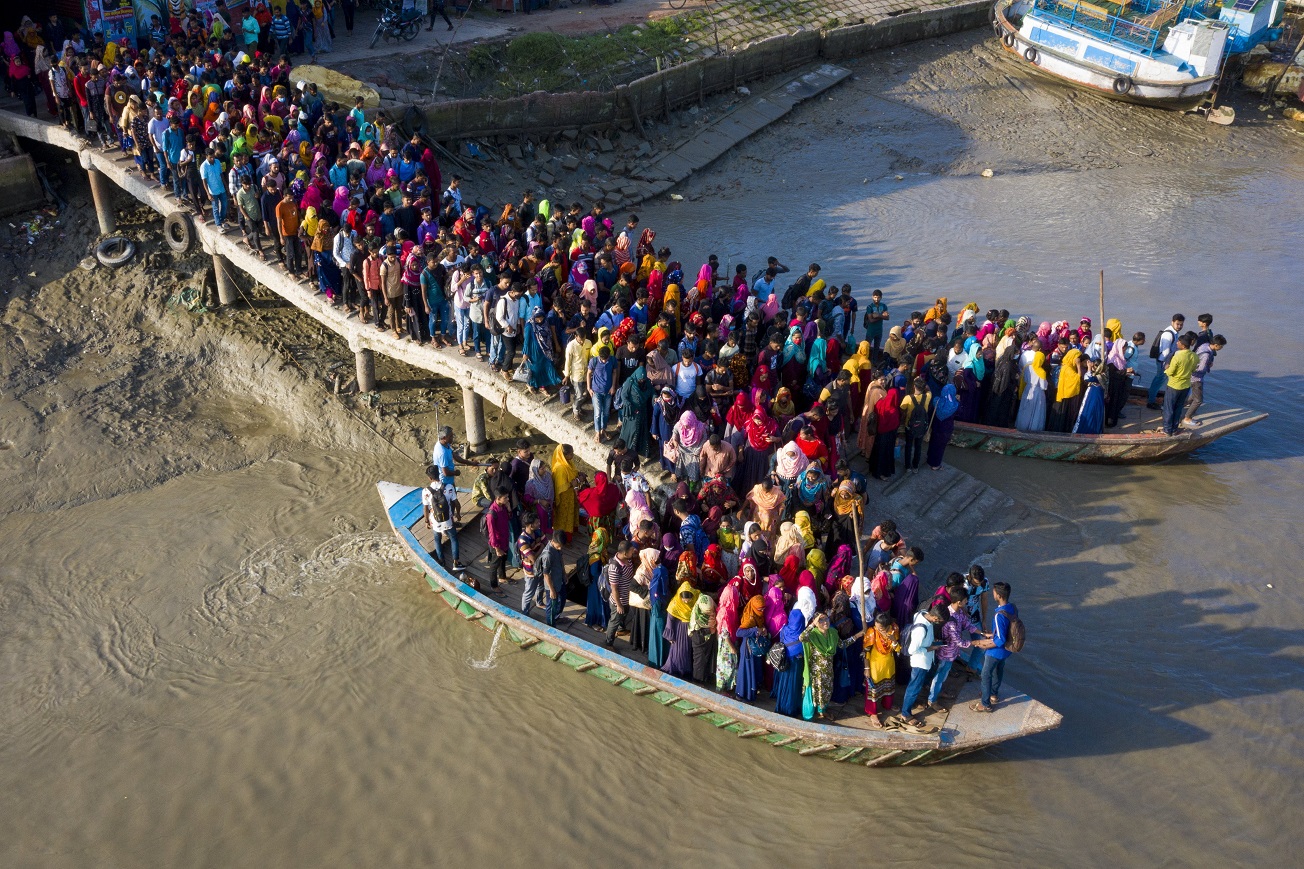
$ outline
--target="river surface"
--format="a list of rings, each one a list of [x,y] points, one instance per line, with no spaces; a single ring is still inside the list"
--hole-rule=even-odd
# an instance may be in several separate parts
[[[950,121],[865,93],[864,86],[840,92],[840,117],[885,121],[853,145],[823,134],[818,114],[747,145],[686,190],[703,198],[643,209],[643,220],[693,269],[707,253],[755,265],[771,252],[797,268],[814,259],[863,298],[879,285],[897,319],[939,294],[1049,319],[1097,316],[1097,269],[1106,268],[1107,314],[1151,335],[1174,312],[1210,312],[1229,341],[1207,386],[1208,398],[1272,411],[1271,419],[1176,463],[1140,468],[1075,467],[951,451],[947,460],[1035,508],[1034,519],[998,552],[990,574],[1011,582],[1029,632],[1028,648],[1008,666],[1007,679],[1064,714],[1063,728],[931,768],[874,771],[809,760],[730,738],[515,649],[490,657],[490,635],[470,628],[434,598],[383,527],[375,480],[420,481],[420,469],[380,446],[366,453],[288,445],[218,469],[188,471],[157,485],[132,486],[110,451],[92,457],[104,496],[39,511],[1,497],[0,632],[0,863],[6,866],[676,865],[745,866],[936,862],[940,865],[1300,865],[1296,823],[1304,810],[1304,759],[1297,726],[1304,717],[1304,595],[1299,586],[1304,354],[1297,301],[1304,229],[1304,169],[1297,151],[1263,150],[1079,171],[1019,170],[1016,154],[995,178],[895,172],[878,149],[886,142],[938,162],[999,147],[967,138]],[[247,395],[227,399],[260,438],[275,416]],[[184,445],[187,419],[163,416],[149,424]],[[43,491],[58,487],[59,464],[45,463]],[[1173,114],[1161,120],[1178,134],[1196,122]],[[709,185],[737,177],[743,185],[718,194]],[[0,409],[6,429],[26,421]],[[204,456],[204,439],[179,448]]]

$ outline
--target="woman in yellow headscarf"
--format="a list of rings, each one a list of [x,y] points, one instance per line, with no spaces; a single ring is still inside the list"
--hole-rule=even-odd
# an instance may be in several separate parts
[[[565,444],[559,444],[554,451],[551,464],[554,492],[554,504],[553,525],[555,529],[563,531],[570,535],[576,531],[578,524],[578,502],[575,490],[575,483],[578,473],[572,461],[572,448]]]
[[[1015,427],[1020,431],[1034,432],[1043,431],[1045,427],[1047,406],[1046,402],[1047,376],[1045,365],[1046,357],[1037,338],[1033,337],[1024,346],[1020,359],[1022,382],[1021,398]]]
[[[804,547],[808,550],[812,549],[815,544],[815,538],[810,514],[806,511],[802,510],[797,512],[793,518],[793,522],[802,536],[802,540]]]
[[[599,350],[601,346],[606,346],[611,354],[611,358],[615,359],[615,348],[612,343],[610,338],[611,330],[606,327],[600,327],[597,331],[595,340],[590,353],[591,357],[595,359],[599,358]]]
[[[849,373],[851,378],[850,404],[854,417],[858,418],[861,414],[863,407],[864,385],[861,378],[862,371],[868,374],[872,373],[871,346],[870,341],[862,341],[858,346],[856,353],[850,356],[843,365],[843,369]]]
[[[925,323],[940,319],[943,315],[947,314],[947,297],[938,297],[934,305],[927,310],[924,319]]]
[[[806,295],[807,298],[819,300],[823,298],[825,289],[828,283],[823,279],[817,279],[811,283]]]
[[[1077,418],[1082,400],[1083,373],[1081,369],[1084,358],[1078,348],[1072,346],[1063,356],[1060,367],[1054,402],[1049,406],[1046,427],[1048,431],[1071,433]]]
[[[827,557],[823,550],[816,548],[811,550],[807,553],[806,562],[806,569],[810,571],[815,580],[817,585],[823,582],[828,568]]]
[[[671,644],[662,670],[668,674],[682,678],[690,678],[692,674],[692,651],[689,636],[689,621],[701,593],[688,582],[682,582],[667,606],[667,621],[663,636]]]

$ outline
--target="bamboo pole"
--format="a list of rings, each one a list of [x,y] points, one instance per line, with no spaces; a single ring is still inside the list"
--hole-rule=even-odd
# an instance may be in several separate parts
[[[859,581],[859,607],[862,618],[862,631],[868,628],[867,612],[865,606],[865,586],[868,579],[864,574],[864,562],[863,547],[860,530],[860,524],[857,518],[858,509],[863,502],[858,501],[857,508],[853,508],[852,516],[853,530],[856,541],[858,568],[857,573]]]

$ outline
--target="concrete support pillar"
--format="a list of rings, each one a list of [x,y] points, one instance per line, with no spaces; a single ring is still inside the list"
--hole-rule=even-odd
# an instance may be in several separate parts
[[[471,387],[462,386],[465,417],[466,438],[471,451],[475,453],[482,453],[488,448],[488,444],[484,414],[483,398],[476,393]]]
[[[94,167],[89,167],[88,172],[93,201],[100,229],[101,235],[110,235],[116,231],[116,214],[113,201],[114,185],[104,174]]]
[[[372,350],[365,348],[355,350],[356,373],[359,393],[367,393],[376,390],[376,383],[374,354]]]
[[[233,280],[234,266],[227,258],[220,254],[212,255],[214,268],[216,288],[220,305],[227,306],[234,305],[238,297],[237,289]]]

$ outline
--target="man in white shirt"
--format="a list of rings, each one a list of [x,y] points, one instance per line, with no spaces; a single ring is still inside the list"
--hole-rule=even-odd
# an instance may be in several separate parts
[[[913,715],[913,708],[923,690],[933,663],[935,650],[940,646],[935,640],[935,630],[950,617],[945,608],[939,604],[916,613],[914,620],[902,635],[903,645],[910,658],[911,674],[902,702],[902,714],[904,723],[916,727],[925,727],[925,723]]]

